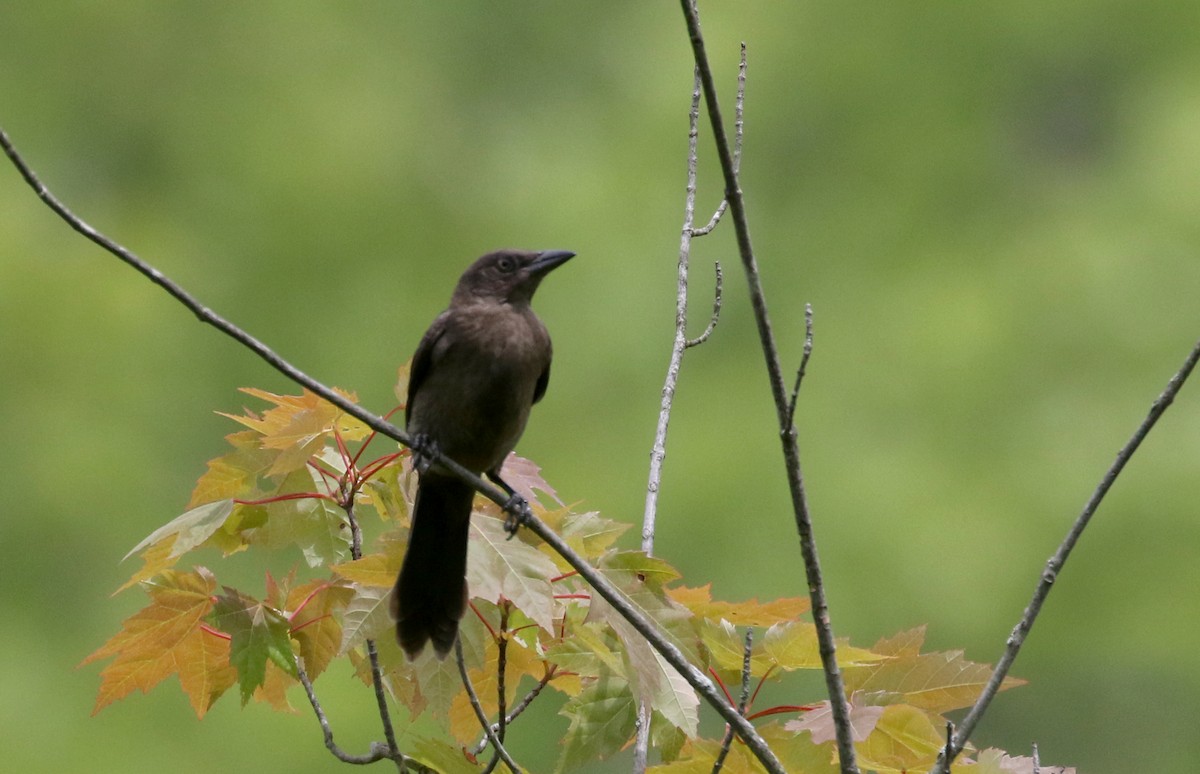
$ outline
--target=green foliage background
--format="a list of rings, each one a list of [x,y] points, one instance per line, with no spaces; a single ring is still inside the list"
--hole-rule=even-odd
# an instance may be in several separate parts
[[[1188,1],[1068,0],[1056,3],[703,3],[703,20],[726,99],[732,96],[739,40],[751,46],[743,183],[766,287],[785,361],[799,361],[805,301],[816,307],[817,346],[797,417],[836,631],[861,644],[927,622],[930,648],[964,647],[972,660],[994,662],[1046,559],[1113,457],[1200,332],[1200,36],[1200,5]],[[0,122],[55,192],[79,212],[318,378],[356,391],[370,408],[390,409],[394,376],[470,258],[497,246],[574,248],[581,256],[546,283],[536,305],[556,337],[555,379],[521,446],[565,496],[627,521],[640,520],[648,457],[670,337],[692,65],[675,2],[472,4],[226,2],[4,3],[0,4]],[[247,770],[338,771],[299,692],[296,719],[225,699],[199,724],[175,688],[131,698],[90,719],[97,668],[73,669],[143,600],[109,595],[133,569],[116,562],[137,541],[180,511],[205,460],[220,453],[244,384],[289,392],[283,379],[53,218],[7,165],[0,172],[0,420],[7,499],[0,522],[0,767],[10,771]],[[1032,684],[1001,697],[975,738],[1017,752],[1038,741],[1044,759],[1094,772],[1191,772],[1200,753],[1199,576],[1200,401],[1192,384],[1118,484],[1057,586],[1015,670]],[[726,599],[803,594],[803,580],[763,369],[729,229],[695,245],[695,329],[708,316],[711,259],[726,261],[726,312],[712,341],[686,358],[669,447],[658,538],[659,553]],[[321,681],[340,742],[356,750],[377,735],[369,695],[335,670]],[[548,713],[515,729],[519,754],[543,768],[565,723]],[[702,139],[702,210],[715,206],[720,190],[707,134]]]

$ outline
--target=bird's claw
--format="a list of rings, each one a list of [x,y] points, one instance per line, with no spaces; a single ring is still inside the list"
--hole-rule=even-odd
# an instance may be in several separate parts
[[[412,437],[413,443],[411,447],[413,467],[421,475],[426,473],[440,453],[440,449],[435,439],[428,434],[420,433]]]
[[[512,493],[503,507],[505,514],[504,527],[509,539],[513,538],[521,526],[525,525],[532,517],[532,512],[528,503],[520,494]]]

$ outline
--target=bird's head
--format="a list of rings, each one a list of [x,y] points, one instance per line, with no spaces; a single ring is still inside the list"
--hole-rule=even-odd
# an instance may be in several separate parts
[[[574,252],[562,250],[552,250],[533,252],[507,249],[486,254],[474,262],[462,275],[454,292],[454,301],[467,303],[482,301],[515,304],[528,304],[543,277],[552,270],[574,256]]]

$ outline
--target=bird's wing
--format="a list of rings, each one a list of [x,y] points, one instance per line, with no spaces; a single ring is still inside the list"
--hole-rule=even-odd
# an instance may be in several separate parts
[[[429,374],[433,364],[435,346],[447,329],[447,314],[444,312],[436,318],[422,338],[412,358],[409,376],[405,413],[406,424],[410,421],[414,398],[421,385]]]
[[[532,403],[536,403],[540,401],[544,395],[547,389],[550,373],[550,364],[548,362],[545,368],[539,376],[535,386]]]

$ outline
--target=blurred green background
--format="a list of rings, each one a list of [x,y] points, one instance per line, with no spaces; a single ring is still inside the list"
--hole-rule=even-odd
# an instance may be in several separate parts
[[[1200,331],[1200,3],[1119,0],[1044,3],[704,3],[703,21],[725,99],[732,97],[739,40],[751,51],[743,188],[776,331],[789,372],[801,355],[804,302],[816,309],[816,347],[797,418],[836,633],[861,644],[925,623],[930,645],[994,663],[1048,555]],[[371,409],[390,409],[394,376],[468,261],[493,247],[571,248],[581,256],[546,282],[536,306],[556,337],[555,378],[521,445],[566,498],[630,523],[640,521],[648,458],[671,335],[692,62],[677,3],[584,3],[0,2],[0,123],[53,190],[80,214],[319,379],[355,390]],[[0,463],[9,491],[0,521],[0,767],[7,771],[346,771],[326,753],[301,692],[293,718],[226,697],[198,724],[174,682],[90,717],[99,669],[74,667],[143,602],[137,591],[108,596],[135,569],[118,558],[184,506],[194,481],[234,426],[212,412],[251,404],[235,388],[294,389],[282,377],[55,219],[6,164],[0,172]],[[1190,385],[1118,483],[1060,579],[1014,671],[1031,684],[1000,697],[974,738],[1018,753],[1039,742],[1043,760],[1093,772],[1194,772],[1200,752],[1200,519],[1200,385]],[[663,482],[657,552],[726,599],[804,594],[804,582],[761,358],[729,226],[694,245],[694,331],[709,315],[712,259],[726,262],[726,308],[715,336],[685,359]],[[369,697],[341,668],[321,679],[338,739],[356,751],[378,735]],[[545,771],[566,723],[548,710],[522,729],[516,753]],[[700,210],[718,202],[720,180],[704,133]],[[790,701],[820,698],[814,681]]]

